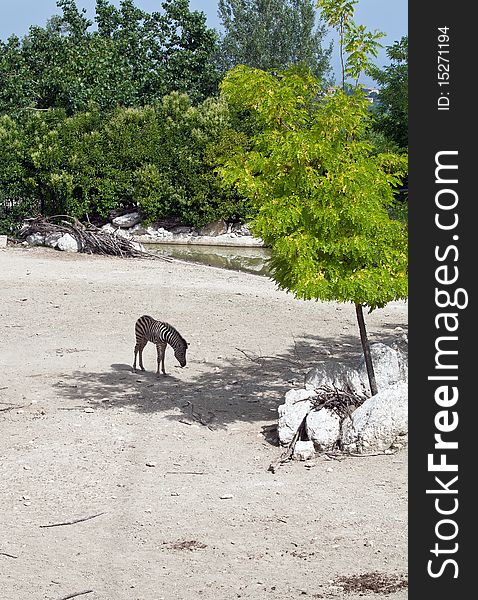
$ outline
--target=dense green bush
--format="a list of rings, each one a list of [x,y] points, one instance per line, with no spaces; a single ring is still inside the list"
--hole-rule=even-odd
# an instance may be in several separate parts
[[[174,216],[191,225],[200,226],[215,219],[238,220],[245,216],[246,206],[238,194],[224,185],[215,172],[218,156],[224,154],[224,149],[245,143],[246,135],[234,131],[228,107],[222,100],[212,98],[195,107],[187,95],[174,92],[155,105],[142,108],[119,108],[106,113],[91,104],[89,110],[69,116],[63,110],[33,111],[16,121],[6,116],[0,118],[0,142],[6,150],[0,158],[0,188],[6,203],[9,194],[19,198],[37,198],[40,212],[45,215],[66,214],[80,218],[106,217],[111,210],[123,206],[138,206],[146,223],[168,216]]]

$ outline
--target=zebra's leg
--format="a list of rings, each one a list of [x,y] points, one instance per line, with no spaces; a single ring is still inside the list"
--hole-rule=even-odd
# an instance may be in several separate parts
[[[159,378],[160,370],[160,366],[162,366],[162,370],[163,374],[166,374],[164,368],[164,361],[166,345],[165,343],[158,343],[156,344],[157,348],[157,375]]]
[[[143,364],[142,356],[142,352],[147,342],[143,342],[137,341],[134,351],[134,356],[133,371],[136,372],[136,360],[138,352],[139,352],[139,365],[141,370],[143,371],[145,370]]]

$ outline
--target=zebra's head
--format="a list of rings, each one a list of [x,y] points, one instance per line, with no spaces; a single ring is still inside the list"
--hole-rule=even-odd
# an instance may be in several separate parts
[[[189,345],[183,338],[176,348],[175,347],[174,354],[180,365],[182,367],[186,366],[186,352]]]

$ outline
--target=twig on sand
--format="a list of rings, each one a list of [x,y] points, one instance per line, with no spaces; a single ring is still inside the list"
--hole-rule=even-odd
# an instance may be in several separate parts
[[[343,452],[340,454],[331,453],[327,452],[326,454],[332,458],[336,456],[340,456],[343,458],[352,457],[363,458],[381,456],[389,456],[397,453],[398,451],[387,451],[381,452],[363,453]]]
[[[56,523],[52,524],[42,525],[39,526],[42,528],[48,528],[67,525],[75,524],[77,523],[86,521],[97,517],[101,515],[105,514],[105,512],[101,512],[90,516],[69,521]]]
[[[296,361],[294,360],[276,356],[261,356],[255,357],[250,355],[242,349],[236,347],[235,349],[244,355],[250,361],[263,366],[264,361],[269,360],[273,360],[285,362],[293,365],[297,367],[303,367],[301,361]]]
[[[19,557],[17,556],[6,552],[0,551],[0,555],[8,557],[13,559],[17,559]]]
[[[5,408],[0,408],[0,412],[4,412],[16,409],[18,409],[18,410],[26,407],[30,405],[29,404],[23,405],[17,405],[13,404]]]
[[[88,590],[87,590],[70,594],[62,597],[63,598],[57,599],[60,600],[68,600],[79,596],[88,594],[93,592],[95,590],[90,590],[92,589]]]
[[[182,475],[204,475],[205,473],[206,472],[187,471],[170,471],[165,473],[165,474],[169,474],[173,475],[177,474]]]

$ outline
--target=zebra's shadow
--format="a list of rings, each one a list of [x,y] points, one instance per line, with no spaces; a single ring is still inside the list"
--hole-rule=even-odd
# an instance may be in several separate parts
[[[220,361],[210,362],[190,354],[188,366],[183,369],[175,365],[172,355],[166,362],[167,375],[156,376],[156,362],[150,355],[145,363],[146,371],[133,372],[131,364],[115,363],[106,372],[92,373],[76,371],[67,376],[71,385],[62,386],[62,394],[95,409],[109,410],[121,407],[146,413],[165,412],[165,419],[196,421],[212,429],[224,427],[233,422],[241,421],[252,422],[277,420],[277,406],[283,403],[285,393],[295,387],[302,387],[305,375],[313,366],[336,361],[353,362],[361,355],[359,336],[347,335],[340,336],[340,340],[308,335],[293,342],[283,353],[272,356],[264,356],[252,350],[236,350],[232,356],[222,357]]]

